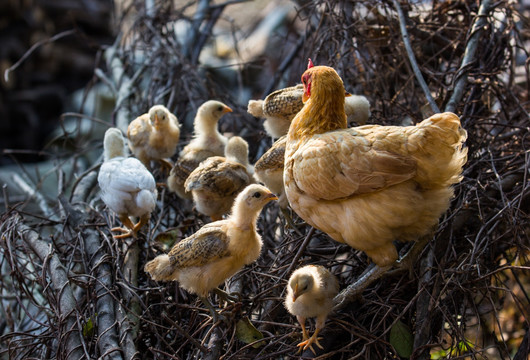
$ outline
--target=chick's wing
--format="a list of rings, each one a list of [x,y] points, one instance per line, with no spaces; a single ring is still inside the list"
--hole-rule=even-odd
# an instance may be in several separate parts
[[[312,197],[327,200],[333,200],[376,191],[405,181],[412,178],[416,171],[416,161],[411,157],[384,150],[380,148],[375,150],[371,141],[353,129],[330,132],[314,136],[299,147],[289,161],[293,161],[293,177],[296,184],[302,191]]]
[[[175,245],[168,254],[171,264],[177,267],[184,267],[201,266],[218,259],[229,255],[228,246],[228,236],[218,225],[212,224],[210,226],[206,225],[194,234]]]

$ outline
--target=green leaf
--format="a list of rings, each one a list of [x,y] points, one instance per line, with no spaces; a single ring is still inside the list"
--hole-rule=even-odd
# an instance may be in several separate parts
[[[261,339],[264,337],[262,333],[253,326],[248,317],[244,317],[237,322],[236,327],[236,337],[244,343],[249,344]],[[266,344],[263,340],[252,345],[252,347],[257,348]]]
[[[406,324],[399,320],[392,326],[390,333],[390,338],[389,343],[394,347],[396,351],[399,356],[407,359],[411,356],[413,349],[413,336],[410,329]]]
[[[84,325],[82,331],[82,333],[85,338],[89,338],[93,336],[94,334],[94,324],[92,320],[92,317],[90,317],[86,323]],[[94,314],[94,317],[98,315],[96,314],[98,313]]]

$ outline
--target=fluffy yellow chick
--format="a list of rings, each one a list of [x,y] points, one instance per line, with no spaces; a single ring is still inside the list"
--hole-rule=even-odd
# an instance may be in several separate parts
[[[237,195],[248,185],[254,182],[252,174],[248,170],[248,143],[242,138],[238,136],[230,138],[225,150],[225,157],[215,156],[205,160],[190,174],[185,183],[186,191],[191,192],[197,210],[201,213],[211,217],[213,221],[221,220],[223,215],[229,212]]]
[[[156,105],[150,108],[149,112],[140,116],[131,122],[128,127],[127,136],[129,140],[129,146],[133,154],[148,168],[150,167],[150,161],[155,160],[166,161],[162,159],[171,157],[175,153],[180,134],[180,125],[177,118],[167,108],[162,105]]]
[[[333,299],[337,294],[339,290],[339,285],[335,276],[328,270],[322,266],[318,265],[308,265],[295,270],[289,280],[287,288],[287,294],[285,300],[285,306],[290,313],[297,317],[302,329],[303,341],[297,345],[301,349],[309,348],[314,352],[312,345],[315,344],[322,349],[323,348],[319,342],[318,334],[323,328],[328,315],[333,307]],[[305,320],[312,317],[316,317],[316,330],[310,338],[305,328]]]
[[[196,293],[207,306],[207,293],[212,290],[239,271],[245,265],[254,262],[259,256],[262,244],[262,240],[256,229],[257,219],[262,209],[269,201],[278,199],[266,187],[256,184],[251,184],[238,195],[234,203],[231,215],[226,219],[207,224],[194,234],[176,244],[168,254],[161,255],[146,264],[144,269],[155,281],[178,281],[181,287],[192,293]]]
[[[104,139],[104,160],[98,175],[98,182],[101,189],[101,198],[110,209],[118,215],[125,228],[117,227],[110,230],[124,233],[113,238],[125,238],[131,236],[136,237],[138,230],[147,223],[156,204],[157,194],[155,179],[142,163],[137,158],[127,158],[127,151],[124,139],[120,130],[116,128],[111,128],[106,131]],[[129,216],[140,217],[138,224],[133,224]]]
[[[192,171],[203,161],[209,157],[214,156],[223,156],[228,139],[220,133],[217,128],[218,122],[221,117],[228,112],[232,112],[231,108],[219,101],[211,100],[201,105],[198,110],[194,122],[194,137],[191,141],[181,152],[178,159],[167,180],[168,187],[171,191],[176,193],[180,198],[187,199],[191,199],[191,194],[186,192],[184,185],[186,180]]]
[[[303,98],[304,88],[303,84],[277,90],[268,95],[264,100],[250,100],[246,111],[257,118],[265,118],[263,125],[267,133],[273,138],[278,138],[288,133],[290,124],[295,115],[302,109],[303,105],[302,96]],[[370,115],[370,103],[364,96],[347,94],[344,106],[348,119],[349,123],[354,122],[358,125],[365,125]]]

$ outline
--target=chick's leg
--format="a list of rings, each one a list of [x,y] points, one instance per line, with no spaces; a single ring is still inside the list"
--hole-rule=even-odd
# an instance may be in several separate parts
[[[134,237],[136,237],[137,232],[146,224],[147,224],[150,218],[150,215],[148,214],[146,215],[141,216],[139,222],[133,226]]]
[[[127,215],[120,215],[118,216],[120,220],[125,227],[125,228],[121,227],[117,227],[111,228],[111,232],[118,231],[122,233],[123,234],[117,235],[113,235],[113,238],[117,239],[121,239],[126,238],[133,236],[132,237],[136,238],[136,234],[134,230],[135,226]]]
[[[198,296],[203,303],[209,310],[212,316],[212,320],[215,325],[219,320],[221,320],[226,322],[227,321],[225,317],[219,314],[207,297]]]
[[[323,315],[325,316],[321,316],[317,317],[316,323],[316,327],[315,331],[311,337],[310,337],[306,340],[298,344],[299,348],[305,350],[308,348],[315,354],[315,352],[312,346],[314,344],[315,344],[321,349],[323,349],[323,347],[319,342],[319,340],[323,338],[317,336],[320,331],[324,326],[326,319],[327,315]]]

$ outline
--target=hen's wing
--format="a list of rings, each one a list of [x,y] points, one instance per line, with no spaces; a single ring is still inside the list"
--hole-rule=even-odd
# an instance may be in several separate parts
[[[222,230],[221,223],[223,224],[227,221],[221,221],[206,225],[201,228],[201,229],[191,236],[179,242],[172,248],[168,254],[171,265],[179,268],[197,266],[201,266],[218,259],[225,257],[229,255],[228,246],[229,239],[226,233]]]
[[[412,178],[416,172],[416,162],[413,158],[373,147],[373,142],[354,129],[336,131],[314,136],[300,146],[289,160],[293,178],[297,186],[304,192],[312,197],[327,200],[332,200],[375,191],[400,183]]]

